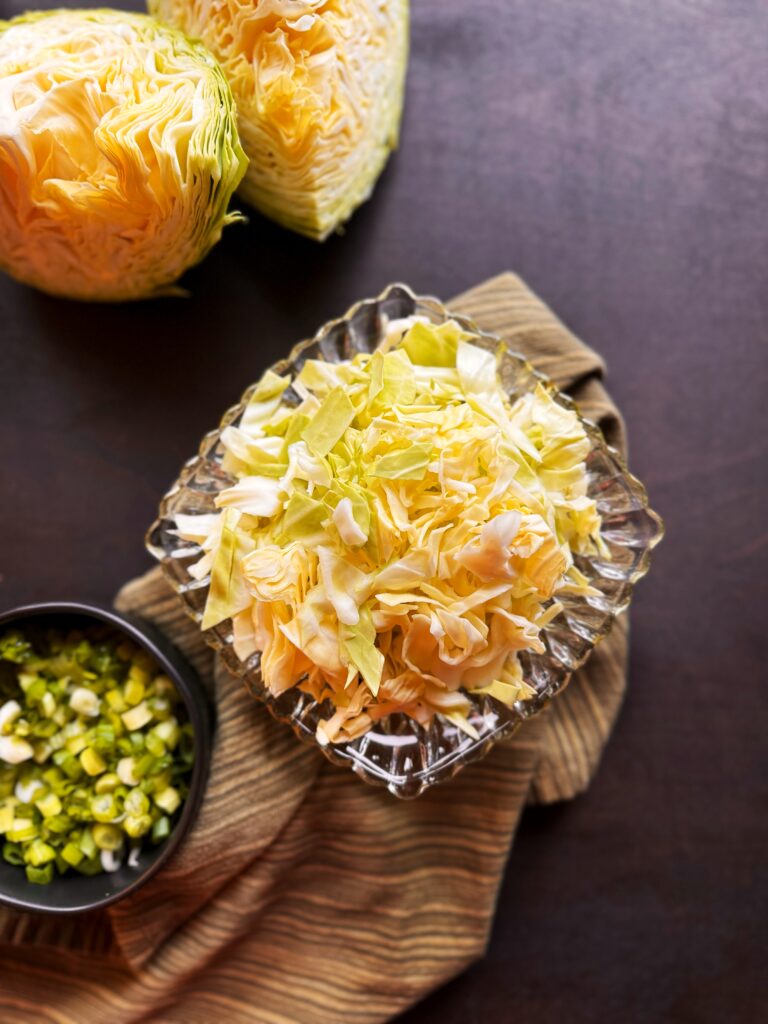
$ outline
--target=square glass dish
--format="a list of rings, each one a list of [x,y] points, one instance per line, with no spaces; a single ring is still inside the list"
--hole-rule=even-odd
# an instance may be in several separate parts
[[[234,652],[230,619],[204,632],[205,639],[221,655],[230,671],[280,720],[289,724],[301,740],[318,746],[333,763],[351,768],[365,781],[386,786],[397,797],[413,797],[485,754],[495,742],[510,735],[522,722],[542,709],[565,685],[629,602],[633,586],[648,570],[650,552],[663,534],[661,519],[649,508],[645,488],[629,473],[620,455],[607,445],[599,428],[583,419],[591,445],[587,460],[588,494],[595,499],[602,518],[602,536],[611,556],[576,557],[576,563],[598,593],[593,596],[562,596],[563,611],[543,630],[545,653],[521,653],[524,676],[536,695],[507,707],[489,696],[473,696],[469,720],[479,736],[475,740],[439,714],[426,729],[402,713],[388,716],[356,740],[321,747],[314,736],[319,720],[329,717],[331,709],[295,687],[276,698],[267,691],[261,677],[258,653],[242,662]],[[199,547],[177,536],[174,516],[216,512],[215,495],[235,482],[222,468],[221,430],[239,422],[253,387],[225,414],[218,428],[204,437],[197,456],[190,460],[161,504],[158,518],[147,534],[147,546],[194,621],[200,624],[207,599],[209,579],[197,580],[187,570],[202,555]],[[452,318],[474,336],[473,344],[495,351],[501,342],[461,315],[451,313],[436,299],[416,295],[401,283],[389,286],[379,297],[355,304],[346,315],[323,326],[313,338],[299,344],[272,370],[294,378],[308,358],[337,362],[361,352],[371,352],[382,342],[387,321],[421,314],[437,324]],[[504,390],[514,399],[544,383],[560,405],[573,409],[573,403],[518,355],[503,345],[498,369]]]

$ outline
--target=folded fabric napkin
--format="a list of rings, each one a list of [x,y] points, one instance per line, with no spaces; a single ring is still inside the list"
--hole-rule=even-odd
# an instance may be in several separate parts
[[[374,1024],[389,1019],[483,955],[500,882],[524,803],[569,799],[587,787],[616,716],[625,686],[627,630],[624,616],[551,706],[480,762],[412,802],[401,802],[329,763],[315,750],[301,745],[287,726],[274,721],[215,660],[156,568],[120,590],[116,606],[155,621],[199,669],[217,709],[217,730],[210,779],[198,820],[181,849],[162,872],[131,897],[105,911],[65,920],[0,911],[0,1022],[18,1024],[46,1019],[62,1024],[124,1024],[135,1021],[247,1024]],[[603,365],[516,276],[505,273],[456,298],[449,305],[506,340],[578,401],[583,413],[600,424],[610,444],[624,448],[622,421],[600,382]]]

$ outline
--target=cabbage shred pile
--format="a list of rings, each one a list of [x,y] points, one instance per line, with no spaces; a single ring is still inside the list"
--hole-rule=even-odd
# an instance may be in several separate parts
[[[533,695],[520,670],[519,651],[543,652],[541,629],[561,611],[558,594],[589,591],[587,580],[574,564],[574,554],[604,550],[595,501],[587,496],[586,457],[590,444],[576,413],[558,404],[543,385],[511,402],[499,385],[496,354],[481,347],[453,320],[437,326],[419,318],[391,323],[382,348],[337,364],[308,360],[294,380],[268,371],[257,386],[239,423],[223,430],[224,466],[239,482],[217,495],[218,515],[176,516],[180,535],[201,545],[204,556],[190,570],[199,579],[211,576],[203,629],[232,618],[236,654],[243,660],[259,650],[264,683],[273,696],[297,686],[320,701],[329,697],[335,711],[317,727],[321,743],[349,741],[392,712],[403,712],[426,727],[438,712],[472,735],[469,694],[487,694],[508,705]],[[284,395],[290,385],[302,401],[291,406]]]

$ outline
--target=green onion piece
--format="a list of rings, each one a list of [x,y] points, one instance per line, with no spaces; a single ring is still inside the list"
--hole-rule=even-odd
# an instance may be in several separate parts
[[[128,730],[133,731],[141,729],[152,720],[153,714],[145,702],[143,701],[121,715],[123,723]]]
[[[128,794],[125,799],[124,808],[127,814],[133,817],[139,817],[147,814],[150,808],[150,803],[146,795],[138,788],[134,788]]]
[[[15,785],[17,771],[15,767],[4,768],[0,764],[0,799],[7,797],[12,795]]]
[[[14,806],[10,803],[0,807],[0,834],[6,834],[13,826],[14,816]]]
[[[72,827],[73,819],[71,815],[61,814],[44,820],[44,829],[57,836],[69,833]]]
[[[162,739],[155,732],[150,732],[146,739],[146,747],[149,754],[156,758],[160,757],[166,753],[166,746]]]
[[[115,730],[110,722],[101,722],[95,727],[92,745],[101,755],[110,755],[115,742]]]
[[[135,762],[135,772],[138,777],[142,778],[147,775],[147,773],[151,771],[155,765],[155,758],[150,754],[145,754]]]
[[[103,869],[101,862],[100,857],[97,855],[92,858],[82,860],[80,864],[77,867],[77,871],[84,875],[91,876],[102,873]]]
[[[146,688],[143,681],[133,674],[138,671],[133,667],[129,673],[129,677],[123,692],[124,700],[129,706],[133,707],[139,704],[145,696]]]
[[[79,845],[81,851],[86,858],[90,859],[96,856],[97,848],[90,829],[85,829],[82,834]]]
[[[147,744],[149,744],[149,738],[153,735],[160,739],[167,748],[173,750],[176,746],[178,742],[180,733],[178,722],[174,716],[157,724],[151,731],[147,739]]]
[[[151,836],[153,842],[158,843],[167,838],[171,830],[170,820],[167,816],[163,815],[154,822],[152,827]]]
[[[168,814],[173,814],[179,807],[181,800],[179,792],[174,787],[170,786],[161,792],[155,795],[154,800],[155,804]]]
[[[55,859],[56,853],[55,849],[50,845],[41,839],[37,839],[29,845],[25,852],[25,858],[27,863],[37,867],[46,864]]]
[[[14,843],[6,842],[3,846],[2,853],[3,859],[8,863],[14,865],[19,866],[24,864],[24,857],[20,846]]]
[[[42,700],[46,692],[46,684],[44,679],[36,678],[27,689],[26,694],[28,702],[33,703],[37,703]]]
[[[73,820],[82,822],[89,821],[91,817],[91,813],[89,807],[83,804],[73,802],[68,805],[68,814]]]
[[[167,699],[160,697],[155,697],[149,701],[149,706],[156,720],[160,721],[168,719],[171,711],[171,707],[170,703]]]
[[[38,884],[49,884],[53,876],[53,863],[48,863],[41,867],[36,867],[28,864],[25,869],[27,878],[30,882]]]
[[[114,795],[110,793],[96,795],[90,802],[90,809],[94,819],[98,822],[107,823],[113,821],[119,813],[116,801]]]
[[[61,813],[62,807],[60,799],[53,793],[49,792],[43,797],[35,801],[35,805],[45,819],[54,817]]]
[[[100,794],[112,792],[120,784],[120,778],[116,773],[111,772],[102,775],[96,780],[94,788],[96,793]]]
[[[121,782],[126,785],[133,786],[137,785],[139,781],[139,777],[136,771],[136,760],[132,757],[126,757],[119,760],[117,764],[117,774]]]
[[[152,684],[155,692],[158,696],[167,696],[175,699],[176,695],[175,687],[171,679],[166,674],[158,674],[155,678]]]
[[[84,855],[80,847],[73,842],[70,842],[65,845],[61,851],[61,857],[69,866],[76,867],[82,860]]]
[[[56,767],[50,767],[43,772],[41,776],[42,780],[49,786],[52,787],[61,782],[63,778],[61,770]]]
[[[89,776],[94,776],[99,775],[105,771],[107,764],[99,753],[92,747],[87,747],[80,755],[80,763]]]
[[[8,840],[20,843],[34,839],[38,836],[38,828],[31,820],[17,817],[13,821],[12,826],[6,833]]]
[[[123,827],[128,836],[132,838],[139,838],[148,832],[152,825],[152,818],[148,815],[142,815],[137,817],[128,816],[123,823]]]
[[[94,841],[97,847],[102,850],[115,851],[121,847],[123,840],[123,835],[120,829],[116,825],[98,824],[93,826],[92,832]]]
[[[107,691],[106,700],[110,708],[115,712],[120,713],[126,710],[127,705],[122,693],[118,689]]]
[[[186,764],[191,765],[194,758],[194,735],[191,724],[187,723],[181,728],[180,745],[180,754],[182,761]]]

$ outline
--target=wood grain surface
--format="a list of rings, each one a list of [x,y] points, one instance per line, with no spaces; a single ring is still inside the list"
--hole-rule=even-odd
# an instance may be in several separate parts
[[[402,146],[368,207],[324,247],[290,236],[253,215],[248,227],[235,227],[204,264],[186,277],[191,299],[105,309],[53,301],[4,280],[0,284],[2,605],[67,596],[107,602],[121,582],[149,566],[140,541],[161,493],[202,432],[266,364],[352,301],[398,279],[445,297],[507,267],[521,274],[607,362],[609,387],[629,422],[632,468],[646,481],[669,532],[634,606],[629,695],[597,779],[587,795],[568,805],[526,811],[501,894],[487,959],[402,1018],[402,1024],[673,1022],[756,1022],[768,1012],[765,981],[766,711],[764,657],[768,535],[766,531],[768,404],[768,213],[764,196],[768,174],[768,7],[757,0],[472,0],[415,0],[411,66]],[[0,16],[19,14],[25,4],[0,0]]]

